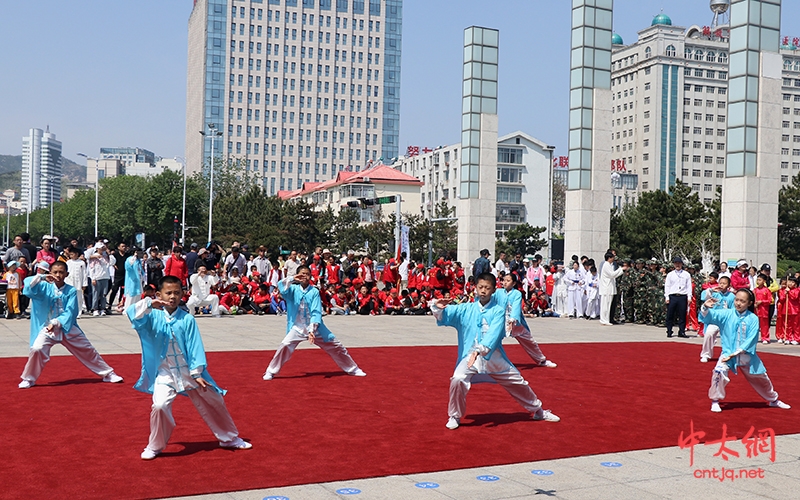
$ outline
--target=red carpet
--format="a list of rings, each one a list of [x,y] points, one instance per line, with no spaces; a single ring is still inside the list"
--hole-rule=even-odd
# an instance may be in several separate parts
[[[722,414],[711,414],[706,395],[713,363],[699,364],[699,346],[676,343],[543,345],[544,352],[559,364],[558,369],[534,368],[518,345],[507,349],[545,405],[562,418],[561,423],[535,422],[498,386],[477,383],[469,394],[467,414],[457,431],[446,430],[448,381],[455,363],[456,347],[410,347],[350,349],[368,378],[345,377],[321,350],[299,350],[277,379],[266,383],[260,378],[273,352],[209,353],[210,372],[229,393],[225,399],[243,438],[255,444],[251,451],[221,450],[188,399],[179,397],[174,407],[177,426],[167,451],[150,463],[138,457],[148,438],[150,396],[131,389],[139,371],[139,355],[110,355],[105,358],[126,380],[124,384],[101,383],[72,357],[53,357],[36,387],[26,391],[15,388],[25,361],[20,358],[0,359],[0,403],[4,437],[0,459],[0,481],[3,498],[146,498],[198,494],[502,464],[676,445],[681,431],[688,431],[690,418],[709,440],[718,439],[724,422],[729,434],[741,438],[751,425],[774,428],[777,434],[800,433],[800,378],[796,376],[798,358],[765,354],[761,356],[782,399],[796,407],[788,412],[766,407],[742,376],[733,377]]]

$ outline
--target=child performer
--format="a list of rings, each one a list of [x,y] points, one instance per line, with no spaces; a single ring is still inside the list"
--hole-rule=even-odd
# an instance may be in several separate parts
[[[84,292],[88,286],[88,274],[86,264],[81,258],[83,253],[77,248],[71,246],[66,249],[70,259],[66,262],[68,267],[68,274],[65,281],[76,289],[77,293],[76,295],[78,303],[79,317],[87,310],[84,299]]]
[[[797,317],[800,312],[800,288],[798,288],[799,279],[795,277],[790,277],[787,284],[785,332],[784,343],[789,344],[798,345]]]
[[[786,303],[788,296],[788,281],[785,277],[780,280],[780,287],[777,294],[776,313],[776,338],[779,343],[784,344],[786,337]]]
[[[78,308],[76,289],[64,282],[67,276],[67,264],[61,261],[55,261],[50,269],[46,262],[39,263],[40,270],[49,270],[50,274],[38,273],[26,279],[23,293],[31,299],[32,307],[30,324],[30,352],[28,360],[21,377],[19,388],[26,389],[34,386],[48,360],[51,347],[59,342],[90,370],[102,377],[104,382],[117,383],[124,381],[103,359],[86,337],[77,324]]]
[[[530,329],[522,313],[522,293],[516,288],[517,282],[517,278],[516,273],[509,273],[503,277],[503,289],[497,290],[494,295],[496,296],[498,303],[506,303],[506,332],[512,337],[516,339],[530,357],[540,366],[555,368],[557,364],[547,359],[539,347],[538,344],[532,337]]]
[[[719,401],[725,398],[726,393],[725,388],[730,380],[728,376],[729,369],[736,375],[737,368],[741,368],[742,373],[757,393],[768,402],[770,407],[777,407],[783,409],[790,409],[789,405],[780,401],[767,374],[764,366],[756,353],[759,335],[759,319],[753,312],[755,297],[750,289],[739,289],[736,293],[734,301],[734,309],[721,309],[713,308],[718,300],[713,297],[707,299],[702,306],[700,314],[707,326],[714,325],[720,329],[721,334],[722,354],[714,369],[708,394],[712,401],[711,412],[721,412]]]
[[[134,387],[143,392],[152,394],[153,402],[150,418],[151,431],[148,445],[141,454],[143,460],[153,460],[166,446],[175,424],[172,414],[172,405],[176,396],[180,394],[188,396],[219,442],[221,447],[235,449],[249,449],[253,445],[241,439],[222,397],[227,392],[219,388],[206,370],[206,358],[201,337],[194,317],[178,307],[183,293],[180,279],[173,276],[166,276],[160,281],[157,299],[146,298],[127,307],[126,312],[140,338],[142,346],[142,366],[141,375]]]
[[[138,248],[134,248],[134,254],[126,259],[124,265],[125,278],[124,283],[124,299],[118,306],[120,313],[126,307],[138,302],[141,298],[143,291],[143,278],[144,276],[143,265],[144,250]]]
[[[20,314],[19,298],[20,292],[20,276],[17,270],[19,266],[18,261],[12,261],[7,264],[8,271],[4,274],[3,278],[7,283],[6,297],[7,319],[12,319]]]
[[[705,301],[712,297],[716,300],[714,309],[733,309],[734,305],[734,293],[729,290],[730,277],[725,276],[721,276],[716,287],[704,290],[702,294],[701,299]],[[706,363],[712,357],[715,343],[719,335],[720,330],[717,326],[710,324],[706,325],[702,317],[699,315],[699,321],[703,323],[705,332],[704,334],[700,357],[701,362]]]
[[[764,344],[770,344],[770,318],[769,311],[772,298],[772,293],[766,285],[767,281],[767,276],[763,274],[759,274],[756,279],[756,287],[754,291],[755,297],[755,308],[759,321],[761,336],[761,342]]]
[[[467,394],[474,376],[481,375],[482,381],[487,381],[485,375],[500,384],[527,410],[533,414],[533,419],[556,422],[561,419],[547,410],[543,410],[540,401],[516,368],[508,359],[502,347],[502,340],[505,335],[505,303],[498,303],[498,297],[494,296],[496,279],[491,273],[482,273],[477,277],[476,290],[478,300],[448,307],[450,300],[440,299],[432,303],[431,310],[439,326],[452,326],[458,331],[458,362],[450,382],[450,395],[448,411],[449,419],[446,425],[448,429],[456,429],[465,411]]]
[[[341,343],[322,322],[322,308],[318,289],[310,285],[310,271],[308,266],[301,265],[294,276],[283,279],[279,282],[278,287],[280,292],[286,300],[287,314],[287,334],[276,352],[263,377],[264,380],[271,380],[278,374],[282,367],[291,357],[298,344],[305,340],[318,345],[332,358],[343,371],[349,375],[362,377],[367,375],[356,364]]]

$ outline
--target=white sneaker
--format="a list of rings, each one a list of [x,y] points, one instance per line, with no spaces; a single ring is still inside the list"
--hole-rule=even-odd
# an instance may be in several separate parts
[[[553,368],[557,367],[557,364],[549,360],[542,361],[544,362],[539,363],[539,366],[551,368]]]
[[[789,409],[792,407],[791,406],[779,400],[775,400],[777,401],[770,402],[769,405],[771,407],[776,407],[782,409]]]
[[[33,387],[35,383],[28,380],[23,380],[19,383],[18,387],[21,389],[25,389]]]
[[[718,413],[722,411],[720,406],[718,402],[712,402],[711,409],[712,412],[714,412]]]
[[[352,375],[358,377],[364,377],[368,375],[364,372],[364,371],[359,368],[354,372],[353,371]]]
[[[771,343],[767,340],[763,340],[762,343],[763,344],[769,344]]]
[[[243,440],[239,436],[232,441],[228,442],[220,442],[220,447],[231,449],[238,449],[243,450],[252,448],[252,444]]]
[[[554,414],[549,410],[544,410],[540,409],[533,414],[533,420],[539,421],[543,420],[553,422],[559,422],[561,418]]]
[[[784,340],[782,339],[778,339],[778,343],[783,344],[784,342]]]
[[[149,448],[145,448],[141,454],[141,459],[146,460],[151,460],[155,458],[160,453],[157,451],[152,450]]]
[[[709,360],[709,358],[704,356],[700,358],[700,362],[703,363],[707,363]]]
[[[112,372],[107,375],[103,377],[103,382],[115,383],[119,383],[123,382],[123,378],[115,373],[113,372]]]
[[[274,375],[266,371],[262,378],[263,380],[268,381],[273,379],[274,377]]]
[[[100,316],[100,312],[96,310],[94,312],[93,310],[92,316],[96,317]]]
[[[446,424],[446,428],[452,430],[457,429],[459,426],[459,419],[458,419],[454,417],[450,417],[447,422]]]
[[[106,316],[107,314],[105,310],[101,310],[103,311],[100,311],[100,316]]]
[[[791,345],[799,345],[798,341],[794,340],[792,342],[791,340]]]

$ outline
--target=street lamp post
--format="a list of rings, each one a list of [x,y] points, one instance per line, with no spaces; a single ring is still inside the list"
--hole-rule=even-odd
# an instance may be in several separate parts
[[[177,156],[173,158],[177,161],[182,160],[183,185],[182,206],[181,231],[181,240],[180,238],[181,245],[185,246],[186,214],[186,159]]]
[[[214,153],[216,137],[223,136],[222,132],[218,131],[215,124],[208,123],[209,134],[211,138],[211,149],[210,172],[209,197],[209,207],[208,230],[208,242],[210,243],[212,240],[213,203],[214,167],[215,154]],[[201,135],[205,136],[207,135],[204,131],[200,131]]]
[[[55,178],[49,175],[47,178],[50,185],[50,236],[52,237],[54,236],[53,217],[53,212],[54,208],[53,207],[54,203],[53,190],[53,182]]]
[[[95,169],[96,173],[95,184],[95,209],[94,232],[94,236],[96,240],[98,233],[98,211],[99,203],[98,205],[99,197],[99,160],[95,158],[89,157],[85,154],[81,153],[77,153],[77,155],[86,158],[88,165],[88,160],[95,160]]]

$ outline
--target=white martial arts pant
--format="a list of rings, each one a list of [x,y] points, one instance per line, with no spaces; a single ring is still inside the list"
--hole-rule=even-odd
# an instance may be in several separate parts
[[[185,392],[200,414],[200,415],[218,440],[225,443],[230,442],[238,437],[238,431],[225,405],[222,395],[211,388],[205,390],[199,388]],[[159,452],[165,448],[172,432],[176,425],[172,412],[172,405],[178,393],[170,385],[155,383],[154,388],[150,424],[151,431],[147,448],[154,451]]]
[[[580,289],[576,290],[568,290],[567,301],[567,315],[584,316],[583,290]]]
[[[535,361],[540,364],[547,360],[542,352],[537,342],[533,338],[531,332],[521,325],[516,325],[512,328],[511,337],[517,340],[526,353]]]
[[[77,326],[73,326],[69,333],[58,340],[43,333],[39,334],[29,352],[29,357],[22,374],[21,378],[30,382],[35,383],[50,358],[50,350],[54,344],[60,343],[83,364],[93,372],[102,377],[110,374],[114,371],[103,359],[83,333]]]
[[[190,312],[195,308],[202,307],[210,306],[212,316],[220,316],[219,298],[220,297],[214,294],[209,294],[205,299],[201,300],[195,295],[191,295],[187,301],[186,305]]]
[[[611,324],[610,312],[613,299],[614,295],[600,295],[600,322],[603,324]]]
[[[758,394],[764,399],[769,402],[778,401],[778,394],[774,390],[773,386],[766,372],[764,373],[755,375],[750,373],[750,355],[746,353],[742,353],[738,355],[738,364],[737,369],[747,380]],[[730,381],[728,374],[730,369],[727,363],[722,361],[718,361],[712,374],[711,384],[708,394],[710,399],[716,401],[724,399],[726,395],[726,386]]]
[[[716,341],[719,336],[720,332],[719,327],[715,325],[705,325],[704,330],[704,335],[703,342],[700,355],[701,358],[710,358],[713,356],[714,346]]]
[[[467,367],[469,356],[462,359],[456,368],[450,382],[448,416],[459,419],[464,415],[466,407],[466,397],[471,385],[471,380],[474,375],[479,374],[490,377],[499,384],[522,406],[529,412],[534,413],[541,409],[541,403],[520,373],[514,366],[504,359],[499,350],[495,350],[488,361],[480,355],[471,368]]]
[[[280,345],[269,365],[266,372],[274,376],[278,374],[284,364],[290,359],[298,344],[304,341],[308,340],[308,335],[305,331],[301,331],[297,328],[292,328],[287,334]],[[324,350],[336,363],[345,373],[352,374],[359,368],[339,340],[334,337],[330,342],[324,342],[320,336],[316,336],[315,344]]]

